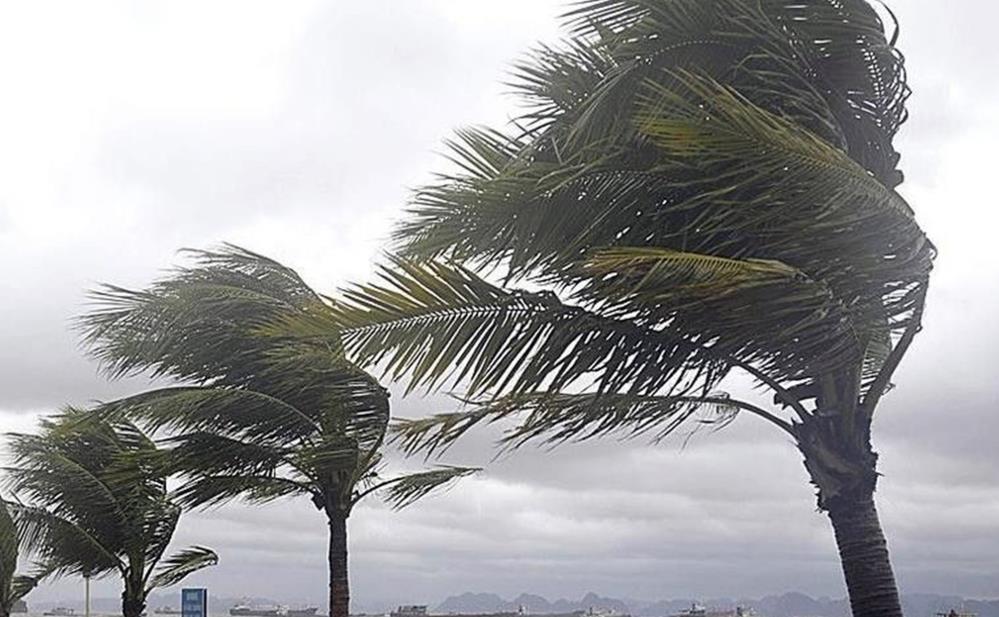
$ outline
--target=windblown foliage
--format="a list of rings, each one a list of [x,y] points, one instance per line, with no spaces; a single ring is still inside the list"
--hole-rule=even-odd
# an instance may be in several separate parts
[[[6,502],[0,499],[0,617],[5,617],[10,614],[14,604],[20,600],[36,587],[40,580],[47,574],[43,569],[29,575],[17,574],[19,554],[21,551],[20,534]]]
[[[518,69],[516,86],[529,105],[515,132],[465,128],[450,145],[457,170],[418,192],[395,237],[402,254],[381,272],[382,282],[348,289],[327,315],[283,321],[270,332],[315,339],[331,329],[358,364],[381,364],[393,378],[409,377],[410,386],[459,386],[494,410],[493,396],[541,396],[555,402],[567,388],[605,395],[590,411],[621,403],[620,414],[649,397],[685,400],[662,415],[680,419],[694,397],[709,400],[731,368],[743,369],[771,389],[783,410],[762,413],[784,429],[836,408],[845,435],[858,428],[862,444],[877,402],[918,326],[935,250],[894,188],[900,180],[892,138],[905,117],[904,65],[876,12],[864,0],[787,2],[775,0],[581,0],[567,16],[574,37],[561,47],[544,47]],[[429,434],[423,424],[401,423],[402,438],[411,449]],[[506,272],[506,286],[491,285],[475,271]]]
[[[191,384],[155,390],[104,405],[104,412],[137,419],[153,431],[164,431],[169,437],[169,469],[186,477],[176,496],[183,505],[211,506],[239,497],[255,504],[293,495],[308,496],[320,510],[347,513],[373,487],[385,490],[387,499],[400,508],[433,489],[476,470],[445,466],[431,471],[387,479],[381,478],[381,450],[389,420],[388,393],[377,381],[345,358],[338,334],[327,331],[321,340],[269,335],[267,326],[287,319],[314,320],[327,314],[332,304],[307,286],[295,272],[275,261],[231,245],[217,251],[192,251],[194,265],[180,269],[142,292],[108,287],[94,295],[100,306],[81,321],[89,344],[110,374],[117,376],[145,371]]]
[[[109,286],[94,295],[100,306],[81,320],[87,343],[112,376],[144,372],[184,382],[179,386],[159,389],[104,405],[103,415],[135,419],[154,431],[167,433],[170,450],[156,462],[165,470],[183,476],[175,497],[185,506],[213,506],[239,497],[253,504],[304,495],[326,516],[329,527],[330,616],[349,616],[349,592],[346,521],[357,502],[376,492],[395,508],[403,508],[436,489],[479,470],[442,465],[423,472],[384,478],[381,452],[389,422],[388,392],[374,379],[346,358],[338,331],[324,331],[321,337],[297,337],[273,333],[274,323],[327,321],[333,303],[310,289],[295,272],[273,260],[230,245],[217,251],[192,251],[195,262],[139,292]]]
[[[903,181],[892,139],[907,115],[904,63],[877,12],[866,0],[577,0],[567,17],[572,37],[563,45],[542,47],[516,70],[515,86],[528,105],[511,130],[463,129],[450,144],[454,169],[417,193],[395,238],[400,256],[381,272],[381,282],[350,288],[324,318],[280,320],[269,332],[321,341],[323,329],[339,332],[349,357],[361,365],[378,364],[415,386],[467,388],[469,408],[397,425],[397,437],[408,452],[439,453],[475,424],[517,417],[503,442],[514,447],[534,438],[551,443],[602,436],[611,431],[661,436],[694,419],[723,426],[744,410],[766,419],[793,437],[837,531],[855,616],[902,614],[872,497],[878,474],[869,432],[875,409],[919,327],[935,250],[896,187]],[[733,369],[747,373],[775,396],[770,409],[718,393],[722,381]],[[491,285],[484,277],[503,275],[503,286]]]
[[[10,440],[13,466],[6,468],[6,483],[20,501],[7,503],[18,526],[18,538],[36,557],[41,572],[62,575],[100,576],[112,573],[120,574],[125,586],[125,605],[137,616],[149,591],[175,584],[191,573],[217,563],[215,552],[203,547],[192,547],[164,558],[182,510],[168,495],[165,476],[153,463],[158,452],[154,443],[132,423],[121,420],[107,422],[88,410],[69,409],[53,419],[43,420],[39,435],[13,434]]]

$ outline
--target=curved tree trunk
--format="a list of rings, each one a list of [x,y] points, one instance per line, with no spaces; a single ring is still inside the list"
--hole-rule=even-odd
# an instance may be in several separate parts
[[[869,421],[847,430],[835,422],[843,417],[830,414],[829,418],[798,425],[796,429],[805,464],[813,483],[818,488],[818,508],[827,513],[833,526],[851,605],[853,617],[902,617],[902,610],[886,543],[874,501],[874,494],[878,477],[876,469],[878,456],[870,446]],[[844,432],[855,439],[842,439]]]
[[[328,513],[329,531],[330,529],[328,558],[329,574],[329,617],[349,617],[349,595],[348,562],[346,515],[338,511]]]
[[[838,503],[828,511],[833,526],[851,603],[853,617],[903,617],[901,606],[885,538],[882,531],[873,496],[869,496],[856,502]]]

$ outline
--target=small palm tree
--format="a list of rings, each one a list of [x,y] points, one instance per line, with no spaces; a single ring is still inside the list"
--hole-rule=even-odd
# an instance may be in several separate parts
[[[467,129],[452,144],[457,170],[417,193],[409,216],[396,236],[403,257],[383,272],[384,282],[350,289],[327,324],[359,365],[379,364],[394,376],[409,375],[411,386],[462,385],[477,403],[468,410],[400,424],[398,435],[409,452],[440,450],[478,423],[521,414],[506,443],[514,447],[533,437],[558,441],[596,437],[615,430],[663,436],[689,420],[724,422],[745,411],[763,419],[794,439],[836,535],[854,616],[901,616],[899,599],[873,496],[878,475],[870,431],[877,407],[919,327],[935,250],[896,188],[902,178],[892,140],[905,115],[906,85],[902,58],[873,8],[865,0],[579,0],[569,15],[572,38],[561,48],[544,47],[517,72],[529,109],[511,131]],[[717,390],[726,375],[745,372],[773,394],[773,406],[737,399]],[[288,335],[319,336],[323,323],[285,323]],[[478,274],[495,271],[506,278],[504,286],[492,285]]]
[[[178,271],[143,292],[109,287],[96,295],[103,306],[83,319],[89,343],[113,376],[145,370],[185,382],[190,385],[160,389],[107,405],[104,413],[125,413],[154,431],[164,430],[171,434],[168,470],[181,474],[185,481],[175,495],[182,504],[195,507],[216,505],[237,498],[258,504],[286,497],[305,496],[327,517],[330,616],[346,617],[349,612],[347,520],[359,500],[380,491],[391,505],[401,509],[437,488],[478,470],[444,465],[421,473],[383,478],[382,449],[389,420],[389,393],[373,378],[348,361],[334,336],[315,341],[270,336],[265,326],[290,318],[307,319],[329,312],[328,302],[307,286],[295,272],[268,258],[231,246],[219,252],[195,251],[196,266]]]
[[[0,617],[9,617],[14,605],[25,597],[30,591],[36,587],[44,573],[37,573],[30,576],[17,574],[18,562],[20,550],[20,535],[6,503],[0,498]]]
[[[56,575],[99,576],[118,573],[123,583],[122,617],[139,617],[145,609],[146,596],[153,590],[175,585],[189,574],[217,563],[217,555],[208,548],[194,546],[164,558],[183,510],[167,495],[166,476],[152,463],[158,454],[155,444],[133,424],[125,421],[107,422],[88,410],[69,409],[55,418],[43,420],[39,435],[10,434],[13,465],[7,468],[7,484],[21,502],[8,503],[24,544],[37,558],[43,570]]]

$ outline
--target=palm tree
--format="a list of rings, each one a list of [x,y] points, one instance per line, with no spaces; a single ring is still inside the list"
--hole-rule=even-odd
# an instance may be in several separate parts
[[[117,573],[123,582],[122,609],[123,617],[138,617],[144,612],[146,596],[153,590],[175,585],[191,573],[217,563],[215,552],[196,545],[164,558],[182,511],[168,496],[165,476],[152,463],[158,451],[153,441],[133,424],[125,421],[107,422],[89,410],[69,409],[56,417],[42,421],[40,434],[10,434],[13,466],[7,468],[7,484],[21,501],[7,503],[25,544],[37,557],[44,571],[57,575],[99,576]]]
[[[919,328],[935,250],[896,188],[902,178],[892,140],[904,118],[907,93],[902,60],[877,13],[863,0],[579,0],[567,17],[572,37],[560,47],[542,47],[516,71],[528,108],[511,130],[465,129],[451,145],[457,169],[417,193],[396,238],[401,256],[383,270],[381,282],[348,290],[329,318],[284,322],[273,331],[314,339],[329,328],[359,365],[380,364],[394,377],[408,375],[410,387],[466,387],[467,410],[398,424],[398,437],[408,452],[438,453],[475,424],[515,415],[521,420],[504,439],[511,448],[535,438],[557,442],[597,437],[613,431],[664,436],[688,421],[728,422],[742,411],[760,417],[794,440],[835,532],[854,616],[900,616],[898,595],[873,496],[878,475],[870,435],[876,408]],[[724,378],[739,371],[773,393],[773,405],[762,405],[718,391]],[[489,272],[503,276],[502,287],[482,278]]]
[[[110,287],[95,295],[102,305],[82,320],[89,342],[112,376],[148,370],[157,377],[169,377],[188,384],[160,389],[106,405],[105,413],[122,413],[141,422],[151,430],[172,433],[168,469],[186,477],[175,496],[184,506],[205,507],[240,498],[255,504],[286,497],[305,496],[325,515],[328,524],[329,608],[331,617],[346,617],[349,613],[347,520],[359,500],[380,491],[394,508],[403,508],[437,488],[478,470],[444,465],[420,473],[384,478],[381,452],[389,421],[389,394],[376,380],[345,359],[341,345],[331,336],[315,341],[271,337],[263,326],[289,318],[306,319],[329,310],[328,302],[306,285],[295,272],[270,259],[230,245],[221,251],[194,251],[195,266],[179,270],[142,292]]]
[[[45,573],[41,571],[30,576],[16,574],[20,549],[19,535],[17,527],[5,501],[0,498],[0,617],[9,617],[15,604],[22,599],[36,586]]]

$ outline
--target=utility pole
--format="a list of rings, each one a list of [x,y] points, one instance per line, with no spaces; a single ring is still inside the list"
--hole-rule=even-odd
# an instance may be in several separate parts
[[[85,617],[91,617],[90,585],[90,573],[84,575],[85,583]]]

